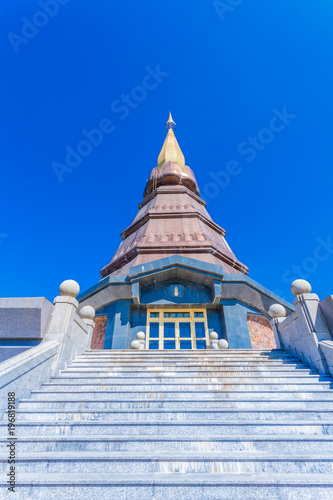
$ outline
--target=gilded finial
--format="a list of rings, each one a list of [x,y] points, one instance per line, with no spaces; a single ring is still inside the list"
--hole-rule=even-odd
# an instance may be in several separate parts
[[[171,112],[169,112],[169,116],[168,120],[165,124],[165,130],[167,131],[171,130],[170,129],[174,131],[176,128],[176,124],[173,120],[172,117]]]
[[[158,158],[158,167],[160,171],[164,164],[169,161],[177,163],[182,171],[185,165],[185,159],[183,154],[179,146],[176,138],[174,134],[174,131],[176,127],[176,123],[174,122],[172,116],[170,111],[168,120],[165,124],[165,128],[167,132],[167,136],[165,140],[161,151]]]

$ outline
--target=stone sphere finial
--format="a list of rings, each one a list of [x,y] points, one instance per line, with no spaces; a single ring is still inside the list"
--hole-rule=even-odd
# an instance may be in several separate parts
[[[293,295],[296,296],[307,293],[311,293],[312,288],[311,285],[308,281],[301,279],[297,279],[291,284],[290,289]]]
[[[218,348],[221,349],[227,349],[229,348],[229,344],[228,343],[225,339],[220,339],[222,340],[219,340],[217,344],[218,344]]]
[[[137,340],[144,340],[145,338],[145,333],[141,331],[139,331],[136,335]]]
[[[140,345],[141,345],[139,340],[135,340],[131,342],[131,348],[134,349],[140,349]]]
[[[216,332],[212,331],[210,334],[210,339],[213,340],[217,340],[218,338],[218,334]]]
[[[269,308],[268,312],[271,317],[274,318],[281,318],[286,316],[286,309],[280,304],[272,304]]]
[[[84,306],[81,310],[80,308],[79,315],[80,315],[82,319],[87,319],[92,320],[95,316],[95,312],[94,308],[88,305],[86,306]]]
[[[80,291],[80,287],[78,283],[76,281],[72,280],[65,280],[60,284],[59,289],[59,295],[62,296],[67,296],[74,297],[74,298],[78,295]]]

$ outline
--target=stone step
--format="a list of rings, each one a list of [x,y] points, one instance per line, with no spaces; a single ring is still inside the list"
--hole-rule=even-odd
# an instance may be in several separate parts
[[[270,411],[274,410],[283,411],[298,411],[302,409],[306,409],[314,411],[327,410],[333,411],[333,400],[326,400],[292,399],[282,400],[276,399],[262,400],[258,409],[258,400],[235,399],[203,400],[154,400],[127,400],[122,401],[112,400],[77,400],[77,401],[61,398],[56,401],[27,399],[19,401],[18,408],[24,410],[29,410],[42,408],[49,409],[90,410],[108,410],[112,411],[121,410],[160,409],[178,411],[210,410],[215,409],[227,410],[227,409],[243,411],[251,410]]]
[[[108,352],[95,354],[96,353],[83,354],[76,357],[74,361],[81,359],[128,359],[134,361],[138,359],[149,359],[153,360],[161,358],[171,360],[183,358],[199,360],[205,358],[215,359],[236,358],[261,358],[270,360],[271,359],[300,359],[291,352],[277,353],[271,353],[252,350],[245,352],[234,350],[223,350],[206,349],[186,351],[184,350],[171,350],[167,351],[159,350],[133,350],[129,349],[121,354],[117,353],[113,350]]]
[[[296,365],[285,365],[273,366],[269,365],[265,366],[261,365],[255,366],[246,365],[248,366],[215,366],[211,365],[201,366],[185,366],[157,365],[148,365],[137,367],[133,365],[124,366],[112,365],[106,365],[96,364],[96,366],[89,365],[86,366],[72,365],[65,370],[61,370],[61,373],[66,373],[70,374],[74,372],[80,373],[93,372],[102,374],[103,372],[128,373],[172,372],[179,373],[184,373],[188,372],[193,373],[211,372],[224,373],[243,373],[254,372],[259,373],[263,372],[268,373],[301,373],[314,374],[315,372],[308,369],[301,368]]]
[[[194,363],[211,362],[215,363],[234,362],[253,362],[274,363],[279,362],[296,363],[300,362],[300,359],[292,356],[257,356],[245,354],[237,356],[235,355],[213,355],[206,354],[201,356],[181,355],[183,356],[161,356],[163,355],[145,356],[140,355],[134,356],[123,356],[119,357],[115,356],[103,357],[78,357],[73,360],[73,363],[96,363],[101,362],[108,363],[112,362],[113,363],[149,363],[153,364],[158,363],[173,363],[190,362]]]
[[[331,500],[333,488],[333,474],[231,474],[181,474],[177,473],[161,474],[144,473],[140,474],[116,474],[106,473],[102,470],[95,474],[91,473],[88,480],[86,473],[42,474],[20,474],[17,478],[17,489],[20,493],[20,500],[29,500],[50,499],[67,500],[71,498],[91,500],[95,498],[102,498],[106,500],[120,499],[125,500],[164,500],[168,499],[191,500],[253,500],[278,500],[302,498],[302,500]],[[8,488],[3,482],[0,487]]]
[[[152,422],[180,422],[187,423],[195,421],[201,421],[220,422],[224,421],[235,420],[251,422],[256,421],[286,421],[290,422],[297,421],[307,421],[311,420],[316,423],[323,421],[330,421],[333,425],[333,412],[330,410],[318,410],[316,411],[304,409],[300,410],[273,410],[269,411],[255,410],[232,410],[228,409],[224,410],[219,409],[186,411],[168,410],[122,410],[86,410],[80,409],[75,411],[71,409],[63,410],[42,409],[30,410],[17,410],[16,411],[17,422],[33,421],[68,422],[74,423],[78,421],[117,421],[134,423],[141,422],[148,420]]]
[[[265,382],[225,382],[215,382],[211,381],[206,383],[199,382],[189,383],[134,383],[130,384],[126,383],[84,383],[76,382],[67,383],[55,382],[42,384],[42,389],[48,392],[54,392],[63,391],[65,387],[68,393],[79,391],[90,391],[93,387],[96,392],[108,390],[111,391],[133,391],[137,392],[144,391],[188,391],[229,391],[233,390],[237,391],[258,390],[269,391],[282,390],[284,389],[298,391],[310,390],[316,392],[325,389],[329,391],[332,385],[331,382],[326,382],[310,381],[305,383],[284,381],[283,383]]]
[[[250,374],[259,374],[259,375],[267,373],[272,375],[277,374],[296,375],[301,374],[318,375],[318,372],[311,371],[308,369],[300,368],[292,365],[291,366],[271,368],[259,367],[223,367],[219,368],[201,367],[160,367],[148,366],[139,370],[135,368],[130,367],[122,369],[115,366],[107,369],[94,368],[78,369],[68,368],[60,372],[61,375],[72,376],[85,374],[93,376],[111,376],[119,374],[137,375],[139,373],[144,375],[166,373],[172,372],[176,375],[186,375],[191,373],[200,375],[211,374],[226,375],[230,374],[231,375],[239,374],[243,375]]]
[[[16,466],[20,473],[44,474],[49,473],[93,473],[104,472],[125,474],[158,473],[168,474],[177,473],[182,475],[187,474],[243,474],[310,473],[332,474],[333,460],[332,454],[318,453],[288,454],[265,452],[201,452],[167,452],[163,451],[150,454],[139,452],[66,452],[53,452],[40,452],[31,458],[31,454],[22,452],[16,457]],[[1,454],[0,459],[2,463],[0,467],[2,474],[7,472],[6,454]]]
[[[236,367],[222,368],[220,369],[195,367],[185,368],[181,370],[177,367],[170,370],[166,367],[158,367],[150,366],[143,370],[137,371],[139,370],[133,368],[121,369],[113,366],[111,370],[101,371],[95,367],[85,371],[79,370],[61,370],[60,373],[66,376],[75,376],[76,371],[79,374],[86,373],[95,376],[97,372],[99,376],[108,376],[104,373],[110,373],[111,376],[134,376],[141,373],[143,376],[153,374],[168,374],[171,372],[177,376],[198,376],[208,374],[214,376],[228,375],[232,376],[236,374],[244,375],[259,374],[265,376],[275,376],[284,375],[288,376],[293,375],[300,375],[304,376],[309,375],[314,375],[318,376],[318,372],[304,368],[296,368],[292,365],[282,367],[258,369],[259,368],[241,367],[240,369]]]
[[[89,357],[93,356],[100,357],[104,356],[108,357],[123,356],[139,357],[148,356],[162,356],[166,357],[185,356],[193,356],[197,357],[209,355],[215,356],[234,355],[247,355],[252,356],[259,355],[271,357],[278,356],[285,357],[283,356],[289,357],[294,355],[288,351],[280,350],[240,349],[214,350],[209,349],[207,350],[152,350],[135,351],[130,349],[122,350],[105,349],[101,350],[88,350],[78,357]]]
[[[162,421],[156,422],[146,419],[145,422],[124,423],[123,421],[113,422],[85,421],[67,422],[47,421],[16,423],[16,437],[40,434],[41,436],[50,435],[80,435],[95,434],[112,436],[121,434],[135,436],[163,435],[172,436],[197,436],[214,435],[219,436],[244,434],[249,435],[258,434],[269,435],[274,434],[307,434],[324,435],[333,434],[333,422],[325,420],[319,421],[306,420],[287,422],[289,421],[255,421],[251,422],[238,420],[221,421],[217,423],[208,421],[177,422]],[[6,424],[0,424],[1,435],[6,435]]]
[[[97,494],[103,498],[154,499],[204,500],[319,499],[333,498],[333,380],[320,375],[288,354],[278,351],[229,350],[225,351],[91,351],[84,354],[58,376],[43,384],[41,390],[31,392],[31,398],[20,401],[16,412],[17,482],[20,499],[55,498],[59,500],[71,498],[95,499]],[[8,440],[3,438],[0,442],[2,472],[8,472]],[[6,416],[0,427],[0,435],[7,436]]]
[[[88,372],[103,373],[113,371],[119,372],[120,371],[142,372],[147,371],[182,371],[217,371],[221,372],[236,371],[269,371],[282,370],[291,371],[289,370],[297,371],[301,369],[309,369],[308,365],[282,364],[270,365],[272,364],[246,364],[240,365],[236,363],[228,364],[220,364],[216,365],[210,364],[200,364],[190,363],[186,366],[184,363],[179,365],[163,364],[158,364],[154,365],[150,364],[142,364],[136,367],[132,364],[124,365],[111,364],[103,366],[101,364],[94,366],[88,365],[85,367],[80,367],[71,365],[65,370],[61,371],[69,373],[76,372],[81,373]]]
[[[265,381],[276,384],[292,383],[323,382],[332,382],[330,377],[314,375],[307,375],[295,374],[297,375],[279,376],[262,376],[261,374],[253,375],[242,375],[226,376],[222,375],[214,376],[207,375],[193,376],[189,377],[180,375],[174,376],[174,374],[166,372],[166,375],[142,374],[137,374],[136,376],[124,377],[119,375],[96,377],[91,376],[86,378],[85,374],[69,376],[64,374],[59,377],[51,377],[50,384],[91,384],[132,384],[144,383],[144,384],[175,383],[192,384],[201,383],[226,383],[230,384],[239,383],[261,383]]]
[[[211,355],[208,354],[200,356],[195,355],[193,356],[189,355],[167,356],[162,355],[146,356],[139,355],[135,356],[100,356],[96,357],[90,356],[91,357],[85,356],[77,357],[72,363],[97,363],[101,362],[108,363],[138,363],[138,362],[155,364],[157,362],[173,363],[174,362],[217,362],[221,363],[230,361],[234,362],[243,361],[261,361],[265,363],[283,361],[290,363],[297,363],[301,360],[292,356],[274,356],[250,355],[246,354],[242,355]]]
[[[67,401],[94,400],[110,401],[115,400],[160,400],[186,400],[190,399],[193,401],[214,401],[225,398],[231,400],[241,397],[247,400],[257,400],[284,399],[288,396],[294,400],[316,400],[318,399],[333,400],[333,391],[327,390],[308,390],[302,389],[297,392],[291,387],[287,390],[283,388],[272,391],[272,390],[243,390],[221,390],[208,392],[207,390],[195,391],[190,391],[160,390],[150,391],[146,390],[142,391],[133,390],[127,391],[123,390],[117,391],[104,390],[94,391],[92,389],[89,391],[78,390],[69,392],[64,388],[60,391],[45,390],[31,391],[31,399],[55,401],[60,399],[64,401],[64,394]]]
[[[213,355],[207,354],[203,356],[191,355],[173,356],[153,355],[123,356],[95,357],[79,357],[74,360],[73,363],[88,363],[111,362],[121,362],[119,363],[128,362],[132,363],[141,362],[149,362],[153,364],[158,361],[163,362],[171,362],[190,361],[195,362],[210,361],[214,362],[237,361],[255,361],[262,360],[263,362],[278,361],[298,362],[299,360],[293,356],[274,356],[252,355],[247,354],[241,355]]]
[[[45,451],[49,452],[56,451],[76,451],[125,452],[184,451],[200,452],[221,451],[236,451],[245,453],[259,451],[277,453],[310,453],[331,452],[333,447],[333,435],[257,435],[219,436],[209,435],[202,437],[164,436],[155,435],[147,436],[105,436],[95,435],[65,436],[61,435],[43,436],[38,435],[26,437],[22,437],[17,440],[17,448],[22,452],[32,452],[37,453]],[[0,443],[0,452],[6,452],[8,441],[4,438]]]
[[[274,367],[301,366],[305,368],[309,368],[309,365],[300,361],[296,362],[279,359],[275,360],[255,359],[252,360],[247,358],[243,360],[224,360],[218,359],[210,361],[202,359],[203,360],[183,360],[149,361],[140,360],[134,361],[122,361],[116,362],[113,360],[107,361],[101,360],[95,363],[88,361],[81,363],[78,362],[69,366],[69,368],[76,365],[81,365],[98,366],[100,365],[133,367],[137,366],[141,367],[150,366],[152,367],[157,366],[185,366],[183,367],[192,366],[197,367],[210,365],[215,366],[243,366],[254,365],[252,366]]]
[[[124,360],[117,362],[111,359],[109,362],[103,361],[94,363],[90,362],[77,362],[70,365],[68,369],[73,369],[94,367],[98,368],[119,367],[119,368],[134,367],[140,368],[149,366],[150,367],[192,367],[223,367],[234,366],[239,367],[243,366],[262,367],[300,366],[308,368],[309,366],[300,362],[299,363],[286,360],[275,360],[249,359],[247,358],[243,360],[204,360],[164,360],[146,361],[142,360],[130,361],[127,362]]]

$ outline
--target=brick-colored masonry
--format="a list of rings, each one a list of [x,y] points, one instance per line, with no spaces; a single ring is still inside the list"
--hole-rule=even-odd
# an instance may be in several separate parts
[[[253,315],[248,315],[247,319],[250,336],[253,349],[273,349],[277,348],[273,332],[267,319],[261,316]]]
[[[94,318],[95,324],[95,326],[92,337],[91,348],[93,350],[99,349],[103,349],[104,345],[105,335],[107,320],[107,316],[97,316]]]

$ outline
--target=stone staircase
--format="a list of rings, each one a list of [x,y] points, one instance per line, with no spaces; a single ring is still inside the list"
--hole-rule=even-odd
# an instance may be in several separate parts
[[[321,376],[282,351],[233,350],[219,351],[87,351],[58,376],[43,384],[41,390],[33,391],[30,398],[19,402],[16,417],[17,426],[16,463],[18,499],[95,499],[99,494],[102,499],[224,500],[245,499],[329,499],[333,498],[333,386],[331,377]],[[2,476],[8,472],[6,439],[1,438]],[[11,498],[4,485],[0,490],[0,498]],[[6,436],[6,414],[1,435]]]

